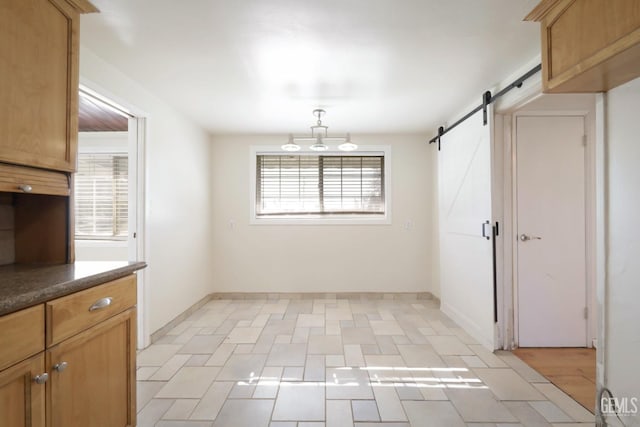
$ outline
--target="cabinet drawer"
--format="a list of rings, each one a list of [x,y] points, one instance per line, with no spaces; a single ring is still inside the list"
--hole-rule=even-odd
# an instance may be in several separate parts
[[[132,275],[54,300],[46,303],[47,325],[47,347],[54,345],[96,324],[128,309],[136,305],[136,275]]]
[[[0,345],[0,370],[12,365],[37,353],[44,350],[44,338],[45,334],[44,321],[44,306],[43,304],[0,317],[0,334],[2,345]]]
[[[0,191],[8,192],[21,193],[43,194],[54,195],[68,196],[70,193],[69,179],[67,174],[59,172],[49,171],[26,167],[4,164],[0,163]]]

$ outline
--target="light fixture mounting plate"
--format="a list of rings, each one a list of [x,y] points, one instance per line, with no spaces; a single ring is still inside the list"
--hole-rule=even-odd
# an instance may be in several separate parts
[[[318,117],[319,119],[327,112],[323,109],[316,109],[314,110],[313,111],[313,115]]]

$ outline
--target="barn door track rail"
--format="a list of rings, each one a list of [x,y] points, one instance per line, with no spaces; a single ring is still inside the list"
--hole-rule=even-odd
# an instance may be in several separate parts
[[[489,105],[513,89],[522,87],[523,82],[541,70],[541,64],[540,63],[494,95],[492,95],[490,91],[486,91],[482,96],[482,103],[471,111],[448,127],[441,126],[439,127],[437,136],[429,140],[429,144],[437,143],[439,152],[441,147],[441,137],[481,110],[483,111],[483,123],[485,126],[488,122],[487,109],[488,105]]]

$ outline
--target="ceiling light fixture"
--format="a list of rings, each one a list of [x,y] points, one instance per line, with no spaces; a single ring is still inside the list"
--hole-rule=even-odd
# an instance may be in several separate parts
[[[358,147],[355,143],[351,142],[350,134],[347,133],[346,136],[328,136],[328,126],[322,124],[322,117],[326,112],[322,109],[316,109],[312,112],[317,118],[316,124],[311,126],[311,136],[297,136],[289,135],[289,140],[287,144],[282,145],[282,149],[286,151],[296,151],[300,149],[300,146],[295,142],[308,142],[312,141],[313,143],[309,148],[314,151],[325,151],[329,149],[329,146],[325,142],[332,142],[343,143],[338,146],[338,148],[343,151],[352,151],[357,149]]]

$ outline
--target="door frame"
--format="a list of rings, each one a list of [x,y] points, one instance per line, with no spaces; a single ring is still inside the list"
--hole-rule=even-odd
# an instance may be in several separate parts
[[[135,136],[134,129],[129,129],[130,145],[130,154],[135,152],[135,162],[129,162],[134,165],[130,170],[130,176],[135,176],[136,199],[135,216],[135,228],[129,232],[129,260],[142,261],[146,260],[146,239],[148,235],[145,221],[146,213],[146,183],[145,179],[146,173],[145,149],[146,133],[146,117],[134,116],[129,120],[130,126],[135,125]],[[137,271],[137,298],[138,302],[137,325],[137,345],[139,349],[145,348],[151,344],[149,328],[149,288],[146,284],[147,268]],[[136,234],[134,238],[131,231]]]
[[[510,348],[518,347],[519,339],[518,290],[518,243],[517,239],[518,219],[517,199],[518,195],[517,178],[517,133],[516,122],[518,117],[582,117],[584,121],[584,129],[586,141],[584,164],[585,170],[585,274],[585,291],[588,314],[586,325],[586,336],[585,347],[592,347],[597,333],[597,326],[594,314],[596,288],[595,283],[596,276],[595,261],[596,252],[595,193],[595,147],[594,130],[595,124],[594,111],[584,110],[534,110],[530,111],[515,111],[510,118],[510,137],[508,142],[510,155],[510,163],[509,172],[511,184],[510,200],[505,202],[505,217],[509,214],[511,221],[510,245],[511,251],[512,298],[504,300],[508,309],[513,313]]]
[[[146,220],[149,209],[147,205],[146,193],[148,185],[146,179],[146,151],[147,129],[146,122],[150,115],[143,110],[105,89],[98,84],[80,76],[80,89],[90,94],[113,104],[118,108],[128,113],[136,123],[136,138],[131,138],[132,129],[129,129],[129,144],[136,144],[135,148],[130,146],[129,153],[136,152],[136,163],[129,162],[130,170],[136,175],[136,206],[135,249],[137,260],[142,261],[146,259],[150,245],[150,235]],[[151,344],[149,305],[150,296],[149,283],[149,268],[137,270],[137,319],[136,323],[137,329],[137,349],[144,349]],[[129,254],[131,254],[130,242],[133,240],[130,232],[128,242]]]

